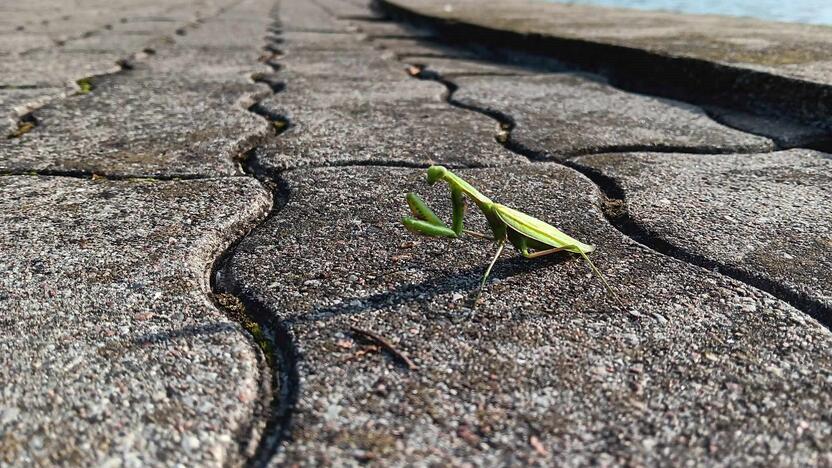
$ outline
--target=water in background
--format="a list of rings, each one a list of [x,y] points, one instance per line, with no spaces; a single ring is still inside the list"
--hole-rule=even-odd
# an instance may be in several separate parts
[[[701,14],[714,14],[751,17],[767,20],[832,25],[832,0],[549,0],[559,3],[566,3],[607,6]]]

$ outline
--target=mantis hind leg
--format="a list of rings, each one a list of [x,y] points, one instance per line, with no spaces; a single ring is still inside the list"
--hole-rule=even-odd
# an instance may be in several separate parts
[[[590,267],[591,271],[601,280],[607,290],[616,300],[620,305],[625,306],[624,302],[620,298],[609,284],[606,279],[582,249],[574,245],[567,245],[553,248],[549,245],[544,244],[524,236],[514,233],[510,231],[509,238],[514,246],[519,250],[524,257],[532,259],[552,254],[563,251],[580,254]],[[536,249],[530,253],[530,249]]]
[[[558,248],[553,248],[539,251],[529,252],[527,248],[526,251],[521,251],[524,257],[531,259],[537,258],[548,255],[560,252],[566,250],[563,246]]]
[[[585,253],[581,249],[577,249],[580,254],[589,265],[591,269],[601,280],[610,294],[614,297],[619,304],[624,307],[626,305],[621,298],[615,293],[614,289],[610,286],[605,278],[601,273],[595,266],[594,264]],[[574,247],[573,245],[568,247]]]
[[[494,257],[488,267],[483,277],[479,291],[477,295],[477,300],[481,295],[485,286],[488,278],[497,260],[500,256],[502,252],[505,245],[505,241],[500,241],[498,244],[498,248],[496,253]]]

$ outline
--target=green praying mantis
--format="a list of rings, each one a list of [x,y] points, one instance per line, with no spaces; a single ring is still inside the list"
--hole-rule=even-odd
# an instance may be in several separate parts
[[[619,303],[623,303],[587,255],[595,250],[594,246],[583,243],[571,237],[554,227],[538,219],[516,210],[492,201],[464,180],[443,166],[430,166],[427,171],[427,181],[431,186],[440,180],[447,182],[451,189],[452,209],[452,226],[448,227],[427,205],[425,201],[414,192],[407,193],[406,199],[414,217],[404,217],[402,221],[405,227],[413,233],[435,237],[459,238],[464,233],[494,241],[498,246],[496,254],[485,272],[480,287],[478,297],[481,295],[491,271],[502,252],[507,239],[525,258],[532,259],[564,251],[581,255],[593,271],[601,280],[606,288]],[[484,215],[493,234],[493,238],[463,228],[466,196],[472,200]]]

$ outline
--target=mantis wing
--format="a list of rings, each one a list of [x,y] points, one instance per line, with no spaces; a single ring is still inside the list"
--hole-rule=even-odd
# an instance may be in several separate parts
[[[513,230],[523,235],[545,244],[556,248],[563,247],[568,251],[575,253],[582,254],[593,252],[596,247],[581,242],[571,237],[554,227],[538,219],[521,212],[505,206],[495,203],[494,210],[500,219]]]
[[[501,220],[506,223],[509,227],[523,235],[553,247],[562,247],[568,251],[579,254],[586,260],[592,270],[601,280],[606,288],[621,305],[625,305],[601,273],[595,266],[586,254],[595,250],[595,246],[582,243],[560,231],[556,228],[542,221],[518,211],[495,203],[494,210]]]

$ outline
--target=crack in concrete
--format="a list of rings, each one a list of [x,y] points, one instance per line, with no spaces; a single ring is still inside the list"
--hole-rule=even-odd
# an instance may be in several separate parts
[[[591,67],[562,56],[550,49],[543,48],[527,51],[528,47],[522,47],[523,38],[515,38],[507,44],[478,35],[470,37],[456,32],[453,25],[438,26],[432,22],[413,17],[408,14],[398,15],[398,8],[383,0],[374,0],[374,8],[387,14],[392,7],[391,18],[411,27],[426,26],[435,34],[431,37],[414,36],[409,38],[424,42],[442,42],[466,52],[478,55],[480,60],[499,64],[503,62],[543,73],[588,72],[595,79],[610,87],[629,94],[659,99],[672,99],[698,108],[711,120],[726,127],[745,133],[767,138],[773,141],[774,147],[770,152],[792,149],[813,149],[821,151],[832,151],[832,122],[824,129],[811,119],[805,120],[798,119],[793,122],[802,125],[807,130],[814,130],[818,135],[802,137],[798,143],[785,143],[786,137],[779,133],[766,131],[760,127],[735,125],[732,121],[713,111],[713,104],[690,93],[678,93],[669,95],[658,86],[642,85],[636,86],[628,82],[629,70],[620,71],[616,68],[602,64]],[[399,53],[390,50],[398,61],[423,58],[464,59],[469,57],[444,53],[430,54]],[[759,109],[748,111],[733,109],[755,117],[771,118],[772,110],[767,108],[761,113]],[[456,73],[454,76],[502,76],[496,73],[466,73]],[[700,154],[688,148],[678,151],[669,148],[654,152],[676,152]],[[555,66],[543,64],[548,60],[557,60]],[[708,151],[701,154],[718,154],[718,151]],[[368,35],[371,41],[376,36]],[[482,47],[489,44],[494,47]]]

